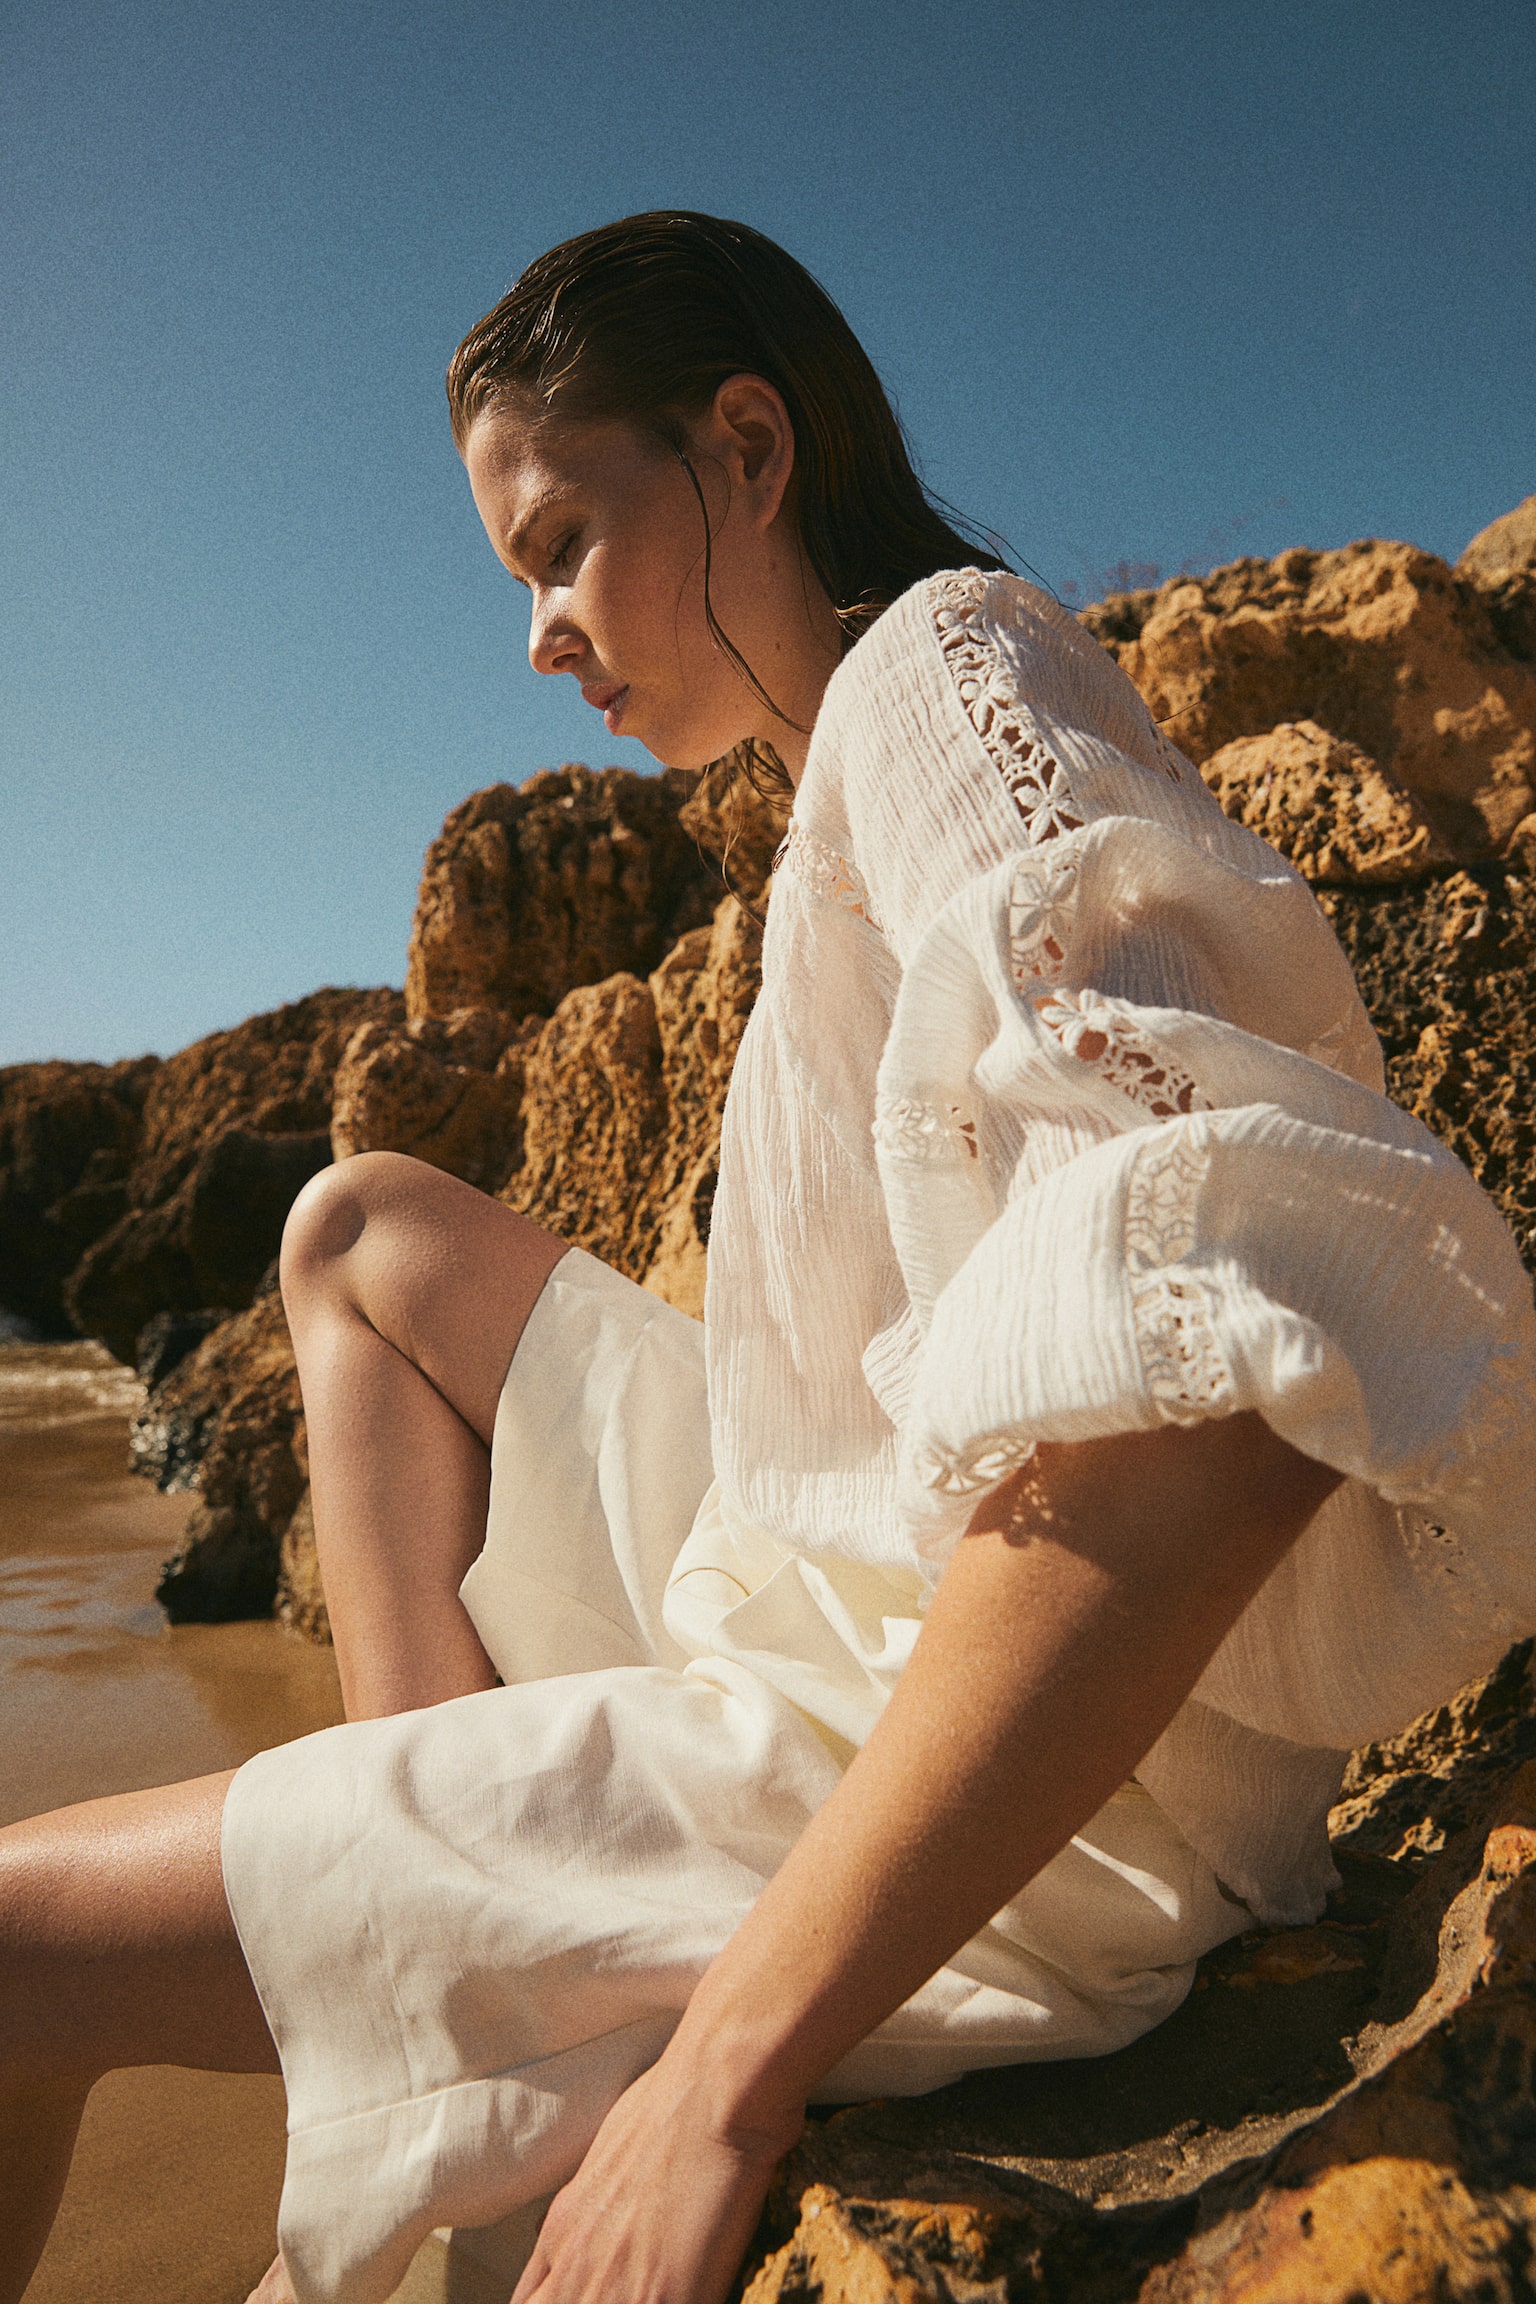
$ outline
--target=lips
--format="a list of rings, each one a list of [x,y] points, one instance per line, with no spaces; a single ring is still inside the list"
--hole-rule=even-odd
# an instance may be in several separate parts
[[[591,687],[583,686],[582,693],[585,701],[602,714],[610,733],[616,731],[629,697],[628,683],[607,683]]]

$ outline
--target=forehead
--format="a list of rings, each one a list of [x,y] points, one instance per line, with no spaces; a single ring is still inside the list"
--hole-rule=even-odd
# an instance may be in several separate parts
[[[659,447],[626,422],[557,420],[513,402],[500,402],[477,417],[465,442],[464,459],[476,503],[498,543],[509,543],[539,517],[541,511],[577,494],[610,494],[640,483],[656,463]]]

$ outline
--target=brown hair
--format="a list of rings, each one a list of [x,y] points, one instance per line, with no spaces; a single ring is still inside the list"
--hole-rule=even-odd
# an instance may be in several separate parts
[[[836,304],[796,259],[751,227],[696,212],[658,211],[627,218],[569,240],[537,258],[461,343],[447,371],[453,435],[461,453],[475,419],[504,396],[529,395],[549,413],[584,419],[625,419],[651,429],[674,450],[698,490],[684,447],[683,422],[707,409],[721,383],[738,372],[762,376],[781,393],[793,428],[796,453],[794,505],[803,548],[850,641],[919,578],[952,565],[1004,566],[994,553],[966,541],[914,471],[906,438],[873,366]],[[707,591],[708,520],[706,511],[706,613],[712,635],[762,699],[777,710],[714,618]],[[776,762],[757,762],[771,785]]]

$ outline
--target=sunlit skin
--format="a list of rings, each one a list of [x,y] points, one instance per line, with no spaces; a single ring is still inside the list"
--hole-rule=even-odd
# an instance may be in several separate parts
[[[684,427],[686,453],[710,518],[710,597],[716,618],[778,711],[764,704],[710,635],[704,615],[704,509],[675,448],[628,423],[539,420],[526,405],[492,405],[472,426],[464,458],[477,509],[498,557],[531,594],[529,658],[536,672],[572,676],[611,732],[635,737],[665,766],[698,770],[749,736],[768,741],[798,777],[821,694],[842,650],[842,629],[802,550],[792,510],[793,433],[778,392],[760,379],[742,375],[721,386],[709,412]]]
[[[752,1912],[706,1973],[660,2061],[619,2099],[547,2219],[516,2304],[722,2304],[778,2159],[798,2134],[815,2084],[1023,1886],[1122,1783],[1177,1709],[1226,1632],[1336,1482],[1247,1415],[1042,1451],[978,1506],[883,1718]],[[457,1594],[483,1536],[491,1428],[502,1378],[561,1242],[456,1180],[398,1155],[370,1153],[323,1172],[299,1196],[284,1239],[283,1285],[308,1415],[317,1538],[349,1717],[377,1716],[492,1686],[495,1676]],[[622,425],[539,423],[532,409],[501,408],[474,424],[465,456],[476,503],[500,558],[531,591],[530,659],[541,672],[574,675],[614,730],[636,735],[665,763],[696,768],[751,735],[772,743],[794,776],[842,638],[793,528],[793,435],[770,385],[734,377],[686,435],[712,520],[714,609],[786,720],[764,706],[710,639],[702,609],[702,515],[671,451]],[[0,2224],[0,2304],[17,2304],[52,2217],[81,2107],[94,2077],[120,2063],[170,2061],[271,2071],[276,2057],[234,1935],[218,1867],[225,1776],[76,1809],[0,1832],[0,2196],[24,2203]],[[260,2304],[292,2304],[280,2259],[255,2292]]]

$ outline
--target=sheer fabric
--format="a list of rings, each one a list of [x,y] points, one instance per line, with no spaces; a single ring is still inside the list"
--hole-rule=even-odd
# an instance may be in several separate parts
[[[1219,1874],[1268,1917],[1309,1916],[1333,1878],[1321,1827],[1347,1751],[1444,1697],[1536,1622],[1536,1325],[1529,1282],[1499,1215],[1452,1153],[1384,1096],[1380,1052],[1341,949],[1305,883],[1267,844],[1227,818],[1113,661],[1059,606],[1019,579],[959,570],[920,583],[881,618],[835,675],[822,705],[769,913],[762,994],[741,1049],[727,1111],[706,1310],[714,1442],[725,1515],[800,1552],[937,1571],[982,1495],[1044,1440],[1074,1440],[1257,1408],[1286,1439],[1349,1477],[1213,1659],[1192,1703],[1138,1773]]]

